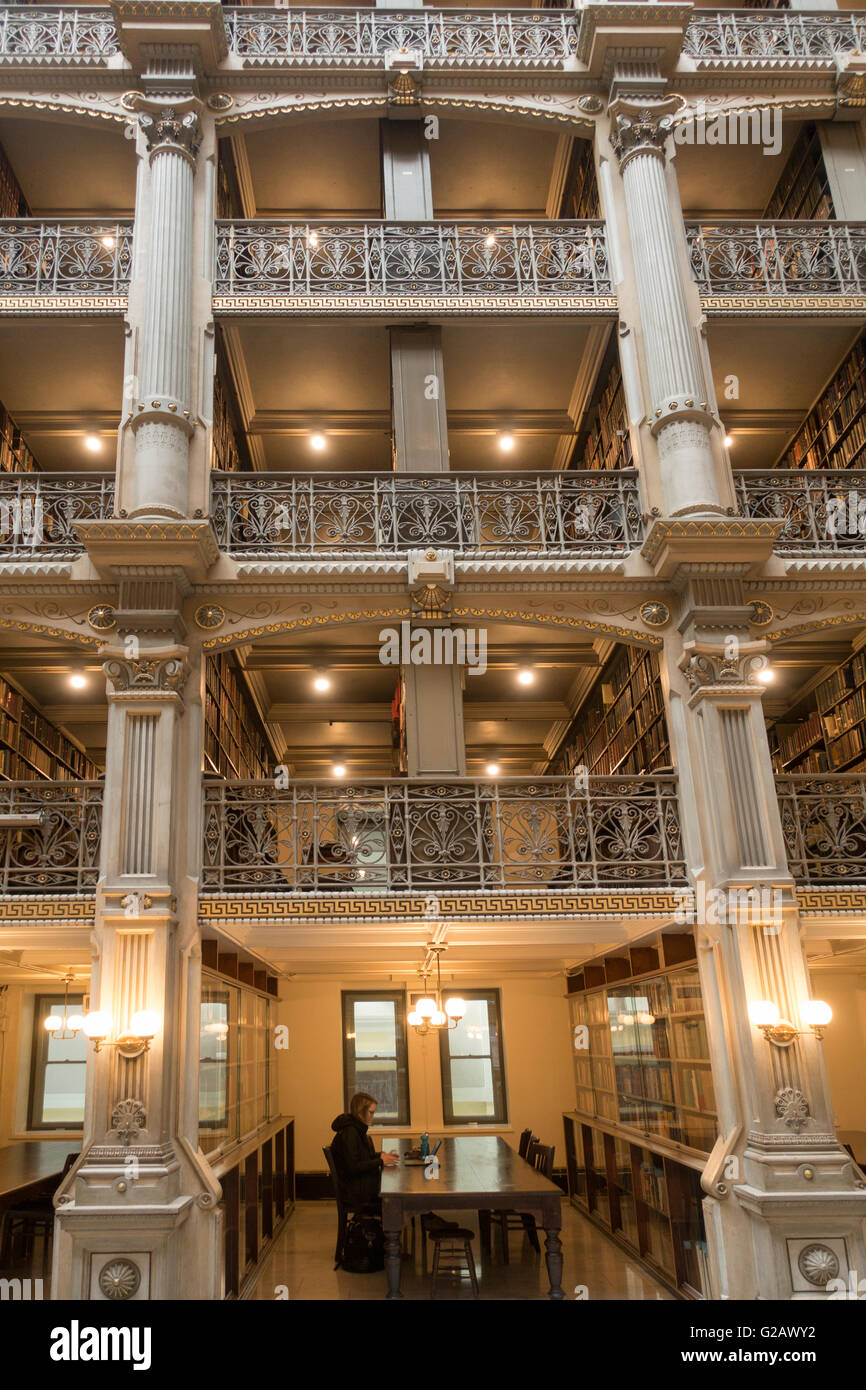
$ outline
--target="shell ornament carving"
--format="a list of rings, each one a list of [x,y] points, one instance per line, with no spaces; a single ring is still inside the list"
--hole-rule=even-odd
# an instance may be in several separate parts
[[[840,1265],[837,1255],[826,1245],[816,1243],[803,1248],[798,1257],[798,1268],[805,1279],[814,1286],[822,1288],[839,1275]]]
[[[111,1120],[112,1130],[117,1133],[124,1144],[128,1145],[139,1132],[145,1127],[146,1119],[146,1112],[142,1103],[135,1098],[127,1098],[117,1104],[112,1111]]]
[[[99,1287],[105,1298],[114,1301],[123,1301],[133,1297],[141,1285],[141,1273],[139,1267],[130,1259],[116,1259],[105,1265],[99,1275]]]
[[[775,1107],[776,1113],[788,1127],[798,1133],[804,1126],[811,1115],[807,1098],[800,1090],[792,1087],[787,1087],[778,1091],[775,1098]]]
[[[662,627],[670,620],[670,611],[666,605],[659,601],[648,601],[640,608],[640,615],[645,624],[652,627]]]

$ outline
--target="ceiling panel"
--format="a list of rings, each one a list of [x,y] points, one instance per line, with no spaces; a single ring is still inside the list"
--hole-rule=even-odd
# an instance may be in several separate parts
[[[134,209],[137,159],[134,142],[124,138],[124,124],[69,123],[53,115],[50,121],[4,117],[0,120],[0,140],[34,215],[108,213],[131,215]]]

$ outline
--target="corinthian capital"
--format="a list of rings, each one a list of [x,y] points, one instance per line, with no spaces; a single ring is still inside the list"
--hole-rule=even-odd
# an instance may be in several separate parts
[[[161,107],[155,110],[141,110],[139,117],[139,123],[151,155],[171,151],[181,153],[194,163],[201,141],[201,130],[198,111],[194,109],[183,110],[173,105]]]
[[[664,160],[665,142],[673,127],[674,116],[682,104],[682,99],[674,95],[655,101],[639,98],[622,97],[612,101],[608,109],[611,120],[610,141],[622,169],[633,156],[639,154],[650,154]]]
[[[103,662],[103,670],[115,693],[156,695],[181,694],[188,675],[188,666],[184,659],[183,648],[175,652],[149,654],[145,652],[135,659],[117,655]]]

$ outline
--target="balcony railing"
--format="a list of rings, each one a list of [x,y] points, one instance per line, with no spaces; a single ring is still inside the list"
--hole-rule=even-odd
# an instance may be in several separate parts
[[[37,558],[46,555],[58,558],[77,555],[84,548],[75,530],[76,523],[87,520],[101,520],[112,516],[114,508],[114,475],[87,475],[74,478],[67,474],[0,474],[0,560]]]
[[[801,774],[776,777],[776,784],[789,868],[797,884],[819,885],[855,883],[866,884],[866,777],[854,774]]]
[[[770,470],[764,471],[741,471],[733,475],[741,514],[755,520],[782,520],[783,526],[774,548],[782,552],[848,552],[866,553],[866,471],[792,470]]]
[[[697,59],[786,60],[801,58],[832,59],[840,54],[863,51],[866,40],[866,18],[858,13],[806,14],[780,10],[758,11],[748,9],[696,13],[689,22],[682,51],[685,56]]]
[[[569,890],[682,884],[686,883],[675,780],[670,777],[591,778],[580,787],[572,779],[547,777],[480,780],[466,778],[365,780],[351,783],[303,781],[277,791],[272,781],[207,783],[204,788],[203,892],[210,893],[262,891],[369,894],[533,888]]]
[[[91,890],[98,881],[103,791],[102,783],[84,781],[0,782],[0,893],[72,893]],[[20,824],[8,824],[9,817]]]
[[[253,63],[262,62],[363,65],[380,64],[388,53],[420,52],[425,68],[454,63],[462,67],[516,64],[531,67],[558,65],[576,54],[581,16],[573,11],[543,11],[514,9],[473,11],[443,10],[298,9],[292,8],[225,7],[224,13],[230,53]]]
[[[815,221],[785,221],[767,222],[732,220],[710,224],[687,223],[687,232],[692,270],[702,295],[781,296],[826,295],[866,295],[866,223]]]
[[[61,56],[108,58],[120,50],[113,16],[109,6],[83,8],[18,5],[0,8],[0,58],[44,59]]]
[[[621,555],[644,539],[637,474],[623,471],[491,476],[454,473],[442,475],[215,475],[212,485],[212,518],[220,547],[242,556],[344,556],[352,554],[398,554],[414,547],[443,546],[468,554],[498,555],[564,554]]]
[[[612,294],[603,221],[501,223],[493,221],[408,223],[378,221],[358,223],[310,223],[223,221],[218,223],[215,295],[301,296],[305,297],[403,295],[447,298],[451,296],[591,296]]]
[[[114,296],[127,294],[131,270],[133,224],[131,220],[98,222],[90,219],[65,220],[15,219],[0,222],[0,306],[5,295],[50,296],[100,293]]]

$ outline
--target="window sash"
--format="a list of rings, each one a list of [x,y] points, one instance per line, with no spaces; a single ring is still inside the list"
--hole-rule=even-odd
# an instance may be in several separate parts
[[[501,1021],[500,990],[462,990],[460,992],[462,999],[486,1002],[488,1030],[490,1048],[489,1052],[452,1054],[450,1048],[450,1033],[443,1029],[440,1033],[440,1061],[444,1123],[449,1126],[467,1125],[480,1123],[507,1124],[507,1103]],[[453,1088],[452,1063],[463,1060],[489,1061],[491,1065],[493,1097],[493,1114],[455,1114]]]
[[[46,1121],[43,1117],[47,1066],[86,1066],[86,1059],[50,1059],[51,1036],[44,1026],[44,1021],[56,1005],[63,1003],[63,995],[35,995],[34,1006],[34,1024],[28,1110],[28,1131],[60,1131],[67,1132],[83,1130],[83,1120],[68,1120]],[[68,997],[68,1013],[83,1011],[84,994],[76,994]]]
[[[407,1126],[410,1122],[408,1051],[406,1017],[406,999],[403,991],[342,991],[342,1004],[344,1106],[347,1112],[351,1098],[360,1090],[374,1090],[358,1082],[358,1061],[365,1063],[380,1061],[394,1063],[396,1082],[396,1116],[381,1116],[378,1107],[374,1126]],[[360,1002],[394,1004],[395,1050],[387,1053],[365,1054],[358,1058],[355,1052],[355,1030],[355,1005]],[[376,1096],[380,1106],[382,1100]]]

